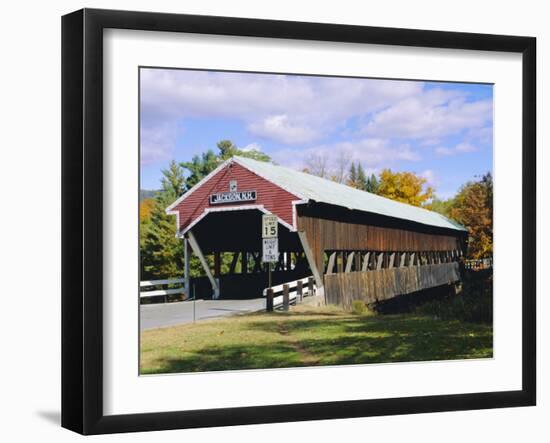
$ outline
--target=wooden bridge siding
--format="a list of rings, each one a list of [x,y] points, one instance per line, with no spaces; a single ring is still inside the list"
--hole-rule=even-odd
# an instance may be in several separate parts
[[[324,276],[325,292],[328,303],[342,306],[349,309],[352,304],[353,300],[362,300],[368,303],[385,300],[396,296],[413,292],[454,282],[460,279],[458,262],[449,263],[376,270],[372,271],[329,274]]]
[[[461,249],[459,238],[452,236],[436,234],[428,234],[408,230],[365,225],[330,220],[302,215],[297,215],[297,229],[305,232],[315,257],[319,269],[323,269],[324,257],[324,251],[331,250],[358,251],[358,250],[411,252],[424,251],[447,251]]]

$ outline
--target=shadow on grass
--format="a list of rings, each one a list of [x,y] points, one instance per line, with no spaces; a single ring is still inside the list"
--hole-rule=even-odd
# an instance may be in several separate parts
[[[195,352],[187,352],[177,356],[165,357],[157,361],[155,369],[142,368],[142,373],[163,373],[208,371],[353,364],[482,358],[492,357],[492,330],[491,326],[466,324],[455,321],[435,321],[428,317],[406,316],[361,317],[345,316],[335,316],[331,318],[300,320],[285,312],[272,321],[257,321],[246,325],[248,330],[274,333],[274,340],[266,344],[238,343],[221,346],[207,346]]]

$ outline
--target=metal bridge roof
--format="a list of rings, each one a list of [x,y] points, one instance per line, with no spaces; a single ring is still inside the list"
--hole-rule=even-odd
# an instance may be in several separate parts
[[[234,156],[233,160],[246,168],[303,199],[347,208],[353,210],[363,211],[410,221],[426,225],[461,231],[468,231],[465,227],[436,212],[399,202],[306,173],[289,168],[247,158]]]

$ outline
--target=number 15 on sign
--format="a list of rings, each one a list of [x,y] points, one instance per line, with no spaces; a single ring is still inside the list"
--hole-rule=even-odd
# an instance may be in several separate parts
[[[273,215],[262,215],[262,238],[276,238],[278,235],[278,225],[277,216]]]

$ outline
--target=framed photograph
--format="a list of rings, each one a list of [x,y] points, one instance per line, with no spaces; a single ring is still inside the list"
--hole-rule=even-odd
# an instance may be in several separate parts
[[[536,404],[536,233],[536,95],[535,38],[236,18],[84,9],[62,17],[62,426],[83,434],[93,434],[523,406]]]

